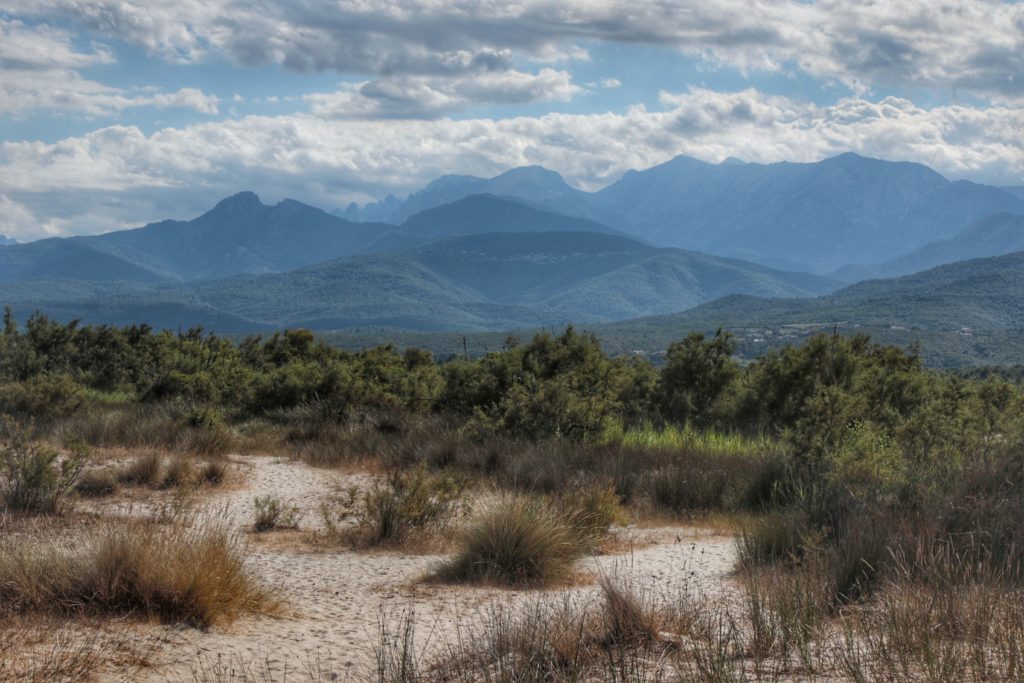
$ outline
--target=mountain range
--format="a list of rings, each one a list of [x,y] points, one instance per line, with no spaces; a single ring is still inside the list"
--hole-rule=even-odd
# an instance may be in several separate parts
[[[974,362],[988,353],[969,345],[972,335],[999,335],[1003,348],[1018,348],[1004,337],[1024,324],[1024,202],[1020,190],[949,181],[919,164],[895,163],[848,154],[811,164],[748,164],[735,159],[712,165],[682,156],[646,171],[631,171],[605,189],[591,193],[572,188],[557,173],[538,167],[521,167],[490,179],[445,175],[402,201],[394,198],[333,214],[291,199],[265,206],[251,191],[234,194],[194,220],[170,221],[88,237],[57,238],[0,246],[0,300],[23,318],[38,309],[61,319],[114,324],[145,323],[170,328],[202,325],[219,332],[247,333],[293,326],[324,330],[378,330],[358,339],[377,342],[415,334],[477,332],[481,334],[575,323],[589,326],[624,349],[647,349],[692,330],[725,327],[738,331],[746,354],[819,328],[865,329],[894,341],[944,340],[949,362]]]
[[[140,228],[84,237],[52,238],[0,249],[0,283],[43,277],[92,281],[167,282],[222,278],[234,275],[282,272],[342,256],[405,249],[448,236],[493,231],[579,231],[614,233],[612,229],[589,220],[548,212],[517,201],[488,195],[473,196],[418,214],[401,225],[351,222],[294,200],[285,200],[273,206],[264,205],[253,192],[241,192],[218,203],[213,209],[190,221],[163,221]]]
[[[954,237],[972,223],[995,213],[1024,213],[1024,200],[1014,188],[1003,189],[962,181],[950,181],[922,164],[884,161],[848,153],[813,163],[749,164],[732,159],[716,165],[683,156],[643,171],[630,171],[605,188],[591,194],[571,187],[556,173],[537,167],[522,167],[489,179],[466,176],[444,176],[400,202],[393,197],[360,209],[351,206],[344,213],[349,219],[402,220],[409,214],[482,192],[514,197],[560,213],[585,217],[660,246],[672,246],[749,260],[780,268],[826,273],[852,263],[875,265],[935,241]]]

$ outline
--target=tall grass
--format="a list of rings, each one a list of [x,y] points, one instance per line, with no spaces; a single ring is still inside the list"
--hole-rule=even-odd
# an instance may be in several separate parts
[[[99,404],[86,411],[81,411],[51,425],[45,435],[57,442],[77,441],[96,447],[116,447],[153,449],[211,457],[223,455],[232,451],[238,442],[229,427],[216,420],[197,419],[196,413],[185,407],[169,403],[155,404]]]
[[[178,523],[135,521],[109,525],[67,545],[54,540],[9,540],[0,544],[0,611],[10,614],[29,613],[69,614],[133,614],[206,626],[244,611],[263,609],[271,602],[244,566],[242,549],[231,533],[214,521],[198,521],[194,527]]]

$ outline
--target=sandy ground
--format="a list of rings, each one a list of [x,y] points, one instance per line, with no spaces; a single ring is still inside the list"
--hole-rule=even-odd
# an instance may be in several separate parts
[[[311,547],[298,532],[250,533],[254,496],[271,494],[300,508],[302,528],[315,529],[320,523],[320,502],[353,486],[365,487],[373,482],[373,475],[316,469],[299,462],[259,456],[234,457],[234,484],[207,497],[206,508],[222,516],[246,538],[250,569],[285,603],[282,616],[246,616],[230,624],[205,631],[179,626],[145,626],[142,630],[160,643],[153,667],[132,675],[131,680],[167,681],[244,680],[237,672],[246,670],[253,680],[307,680],[310,669],[321,668],[334,672],[339,680],[367,680],[382,622],[393,628],[404,614],[414,619],[416,650],[425,654],[456,637],[456,624],[480,615],[491,606],[536,598],[539,591],[514,591],[489,588],[441,586],[419,582],[445,556],[388,551],[358,552],[344,549]],[[618,530],[620,553],[582,559],[580,569],[585,573],[610,575],[650,594],[678,595],[682,590],[726,599],[736,591],[729,576],[736,552],[731,538],[692,528],[667,527]],[[592,584],[540,593],[545,598],[560,599],[567,594],[585,600],[596,595],[597,587]],[[140,510],[137,505],[114,503],[121,512]],[[126,677],[108,673],[103,680],[124,681]],[[235,670],[235,678],[223,675],[224,670]]]

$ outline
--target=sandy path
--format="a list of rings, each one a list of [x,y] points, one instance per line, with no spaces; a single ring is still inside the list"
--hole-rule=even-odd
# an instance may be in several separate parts
[[[230,625],[203,632],[192,628],[154,626],[163,642],[159,666],[145,672],[148,681],[194,681],[199,667],[248,669],[256,680],[301,680],[316,662],[338,674],[340,680],[366,680],[382,617],[393,625],[404,612],[414,614],[417,650],[423,651],[454,638],[456,626],[495,604],[509,604],[536,597],[539,592],[425,585],[416,582],[445,556],[386,552],[355,552],[343,549],[311,550],[289,539],[288,531],[250,537],[248,556],[251,570],[288,605],[281,617],[246,617]],[[627,530],[646,546],[629,552],[581,560],[581,569],[614,575],[653,595],[676,595],[683,590],[721,596],[734,591],[728,577],[735,554],[733,539],[681,528]],[[209,507],[225,515],[239,531],[252,524],[253,496],[270,494],[291,501],[303,511],[303,528],[316,527],[320,502],[352,485],[367,486],[373,476],[312,468],[300,462],[253,456],[236,458],[246,484],[210,496]],[[544,592],[555,597],[570,593],[586,599],[598,590],[593,585]],[[243,680],[239,677],[210,678],[214,680]],[[659,543],[647,545],[653,537]]]

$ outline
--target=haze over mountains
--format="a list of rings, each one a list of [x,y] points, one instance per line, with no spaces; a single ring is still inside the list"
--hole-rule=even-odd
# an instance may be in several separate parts
[[[913,273],[956,261],[999,255],[1024,250],[1024,214],[1006,214],[998,213],[975,222],[962,232],[950,239],[931,242],[921,248],[875,266],[848,266],[836,272],[833,276],[845,282],[855,282],[872,278],[893,277]]]
[[[344,213],[351,218],[371,218],[388,222],[403,219],[407,214],[481,192],[517,197],[563,214],[584,216],[661,246],[673,246],[759,262],[776,267],[825,273],[852,263],[877,264],[936,240],[952,238],[972,223],[999,212],[1024,214],[1024,199],[1002,189],[961,181],[951,182],[922,164],[882,161],[849,153],[814,163],[753,164],[731,160],[716,165],[683,156],[644,171],[629,171],[618,181],[593,194],[570,188],[558,174],[535,167],[518,168],[491,179],[446,175],[400,203],[393,199]]]
[[[517,326],[606,321],[679,310],[728,294],[741,292],[769,296],[807,296],[831,290],[836,283],[818,276],[776,271],[758,265],[668,248],[656,248],[621,236],[592,232],[510,232],[478,234],[446,239],[412,250],[341,258],[282,273],[174,285],[136,284],[121,288],[98,280],[76,289],[59,279],[38,279],[8,284],[0,293],[21,314],[40,307],[64,318],[79,317],[87,309],[92,320],[120,323],[142,319],[159,326],[202,324],[224,330],[241,331],[289,326],[335,329],[358,325],[384,325],[420,330],[497,329]]]
[[[0,299],[23,317],[38,309],[60,318],[119,324],[143,322],[159,327],[204,325],[219,332],[249,332],[299,326],[322,330],[381,328],[412,331],[502,330],[577,323],[649,336],[653,328],[675,331],[716,323],[727,327],[798,326],[834,323],[942,331],[971,327],[1004,331],[1023,324],[1024,257],[1000,257],[1024,249],[1024,201],[1014,189],[948,181],[922,165],[881,161],[847,154],[812,164],[749,164],[734,160],[712,165],[682,156],[646,171],[634,171],[597,193],[572,189],[557,173],[538,167],[518,168],[490,179],[445,175],[402,201],[394,198],[333,214],[290,199],[266,206],[250,191],[230,196],[193,221],[166,221],[100,235],[0,246]],[[835,291],[843,283],[915,273],[942,266],[909,278],[861,283]],[[943,266],[977,256],[989,258]]]

